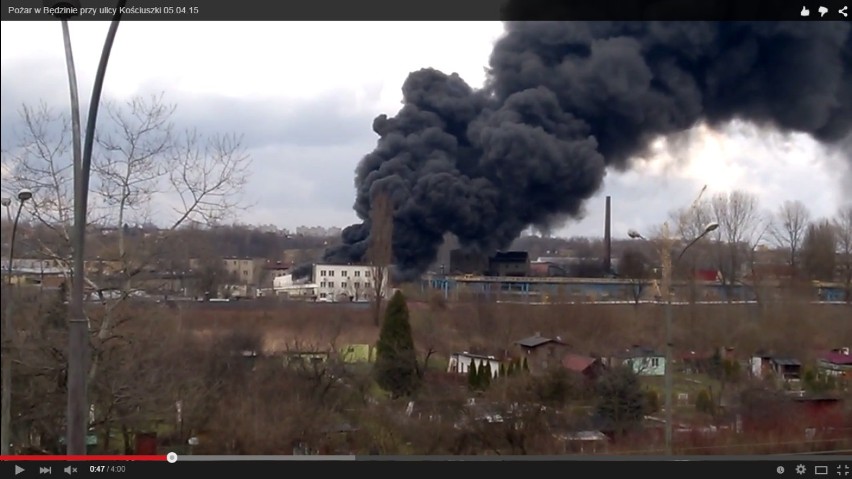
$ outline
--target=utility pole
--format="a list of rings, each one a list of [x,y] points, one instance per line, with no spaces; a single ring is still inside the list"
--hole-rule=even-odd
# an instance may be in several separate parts
[[[24,202],[31,199],[33,195],[30,190],[21,190],[17,196],[18,202],[17,211],[12,224],[8,261],[7,281],[5,283],[6,291],[3,295],[6,302],[3,321],[3,333],[0,348],[2,352],[0,359],[0,374],[2,374],[2,397],[0,397],[0,455],[10,455],[11,431],[12,377],[13,364],[12,349],[17,342],[17,330],[12,318],[13,317],[15,296],[17,292],[13,290],[12,278],[13,274],[14,254],[17,229]],[[11,198],[2,198],[2,204],[6,209],[8,217],[11,221],[10,207],[12,202]]]
[[[662,265],[662,292],[664,296],[665,334],[665,362],[664,379],[666,423],[665,432],[665,447],[667,455],[673,455],[673,386],[672,343],[672,279],[672,263],[671,250],[673,243],[667,221],[663,226],[660,256]]]

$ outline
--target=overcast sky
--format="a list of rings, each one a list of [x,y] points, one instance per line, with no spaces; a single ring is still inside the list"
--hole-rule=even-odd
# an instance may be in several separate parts
[[[298,226],[345,226],[357,220],[352,210],[354,169],[360,158],[374,148],[377,137],[371,128],[373,118],[382,113],[393,114],[400,108],[401,86],[408,73],[426,66],[460,74],[471,86],[482,86],[492,44],[503,33],[500,22],[398,23],[124,22],[120,27],[107,73],[104,97],[115,100],[158,93],[179,106],[174,120],[180,127],[196,127],[204,133],[242,132],[254,165],[246,197],[255,205],[239,219],[243,223],[272,224],[293,230]],[[686,147],[669,148],[660,140],[655,157],[636,160],[634,168],[625,173],[610,172],[600,193],[588,202],[586,218],[568,222],[555,234],[595,236],[602,234],[604,196],[613,196],[613,236],[625,236],[628,228],[644,230],[663,221],[671,209],[689,205],[705,183],[709,194],[739,189],[757,194],[766,209],[774,209],[785,199],[804,201],[816,216],[831,216],[843,201],[849,201],[847,162],[841,161],[804,136],[757,131],[747,125],[731,125],[724,132],[694,130]],[[2,148],[14,145],[20,105],[43,101],[58,109],[68,109],[68,94],[60,24],[51,22],[2,22],[2,38]],[[108,23],[76,22],[70,24],[82,97],[86,105]]]

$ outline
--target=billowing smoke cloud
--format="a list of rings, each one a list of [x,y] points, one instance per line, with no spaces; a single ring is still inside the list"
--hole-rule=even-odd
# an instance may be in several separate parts
[[[370,199],[377,188],[389,193],[395,204],[393,249],[396,264],[404,271],[420,273],[434,260],[445,233],[454,233],[463,244],[486,252],[508,246],[528,225],[548,225],[553,219],[579,214],[584,201],[600,188],[608,168],[624,169],[659,136],[681,132],[703,121],[713,126],[736,118],[784,130],[806,132],[824,143],[840,145],[852,128],[852,39],[848,22],[737,23],[563,22],[510,22],[491,54],[489,83],[481,90],[473,89],[458,76],[427,68],[410,74],[403,86],[404,105],[395,117],[379,116],[372,126],[380,138],[374,151],[366,155],[357,167],[355,211],[364,222],[344,229],[342,245],[327,252],[326,260],[352,262],[361,260],[368,246]]]

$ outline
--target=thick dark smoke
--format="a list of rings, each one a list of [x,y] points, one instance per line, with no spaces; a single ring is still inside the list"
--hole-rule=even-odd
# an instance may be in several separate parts
[[[364,222],[344,229],[342,245],[326,252],[327,261],[356,262],[362,260],[368,244],[371,194],[378,189],[389,192],[395,204],[393,251],[397,266],[410,274],[422,273],[434,259],[446,232],[454,233],[463,245],[487,252],[508,246],[528,225],[547,225],[554,219],[578,214],[584,202],[600,188],[608,168],[624,169],[658,137],[684,131],[703,121],[714,126],[737,118],[781,130],[806,132],[826,144],[841,144],[852,128],[852,39],[848,22],[743,23],[561,22],[510,22],[491,54],[489,82],[483,90],[473,89],[458,76],[427,68],[410,74],[403,87],[404,106],[395,117],[379,116],[372,125],[379,138],[376,149],[362,159],[356,170],[357,199],[353,208]]]

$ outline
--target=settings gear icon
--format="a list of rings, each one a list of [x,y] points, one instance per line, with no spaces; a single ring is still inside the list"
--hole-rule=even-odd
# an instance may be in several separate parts
[[[806,472],[806,467],[804,464],[800,464],[796,466],[796,473],[799,475],[804,475]]]

